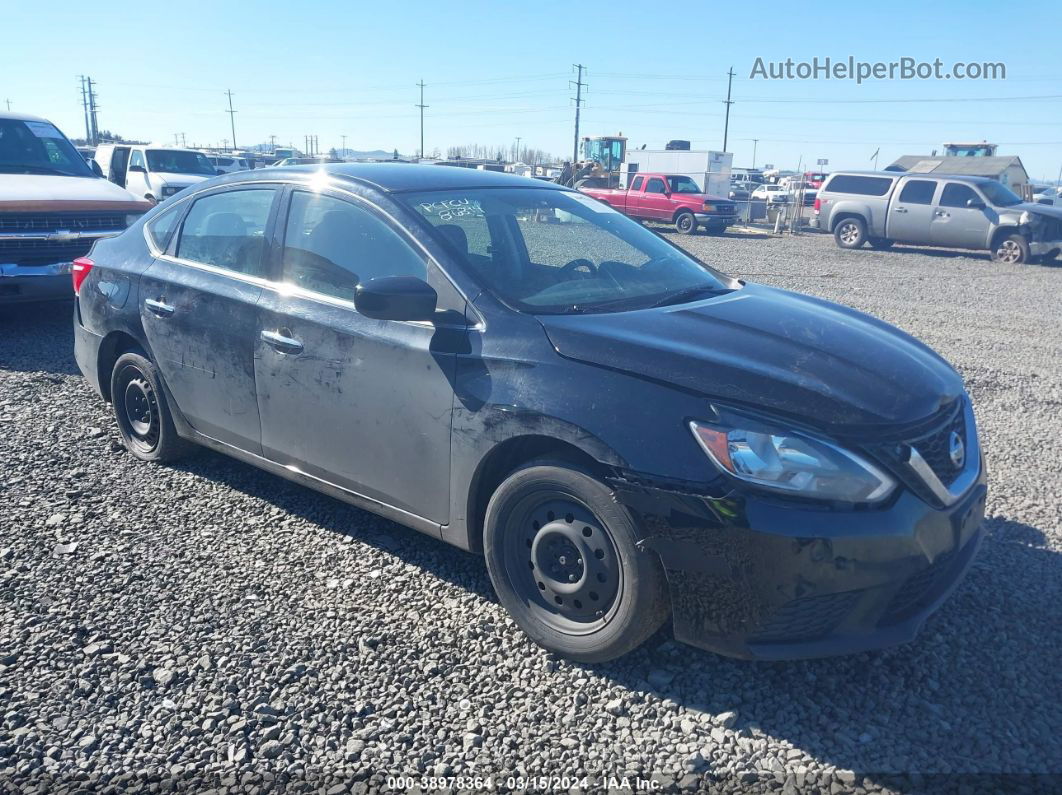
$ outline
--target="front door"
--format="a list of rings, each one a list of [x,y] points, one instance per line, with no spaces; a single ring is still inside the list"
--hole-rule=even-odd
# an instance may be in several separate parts
[[[125,179],[125,187],[135,196],[140,199],[149,193],[149,188],[147,172],[147,165],[143,150],[133,149],[130,154],[127,173]]]
[[[984,198],[968,185],[962,183],[946,182],[941,192],[934,211],[930,235],[933,245],[963,248],[985,248],[988,244],[988,233],[991,223],[984,206]],[[971,200],[980,204],[980,207],[968,207],[967,203]]]
[[[382,276],[414,276],[427,280],[439,293],[438,317],[456,316],[463,328],[464,301],[424,254],[370,204],[343,194],[325,194],[293,188],[287,203],[279,289],[266,289],[259,306],[255,365],[264,455],[277,462],[441,525],[449,518],[450,429],[453,400],[454,356],[438,343],[445,331],[433,323],[376,320],[357,313],[353,301],[357,285]]]
[[[929,179],[911,179],[906,182],[889,210],[887,233],[888,238],[896,241],[926,244],[930,241],[930,226],[933,219],[934,206],[933,201],[937,188],[937,181]]]
[[[254,343],[257,332],[257,304],[262,290],[266,253],[266,235],[278,190],[272,187],[253,186],[210,193],[195,200],[165,254],[156,259],[140,279],[140,313],[150,347],[167,386],[179,409],[195,429],[210,437],[257,454],[261,452],[260,425],[254,378]]]
[[[125,187],[126,183],[127,170],[130,151],[129,147],[115,146],[111,153],[111,159],[108,171],[108,179],[120,186]]]
[[[654,219],[671,221],[672,209],[664,179],[657,177],[648,178],[645,191],[641,200],[642,205],[640,211],[642,216]]]

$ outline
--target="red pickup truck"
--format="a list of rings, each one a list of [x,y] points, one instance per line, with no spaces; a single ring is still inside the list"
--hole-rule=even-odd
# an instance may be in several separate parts
[[[658,173],[640,173],[632,177],[629,189],[579,188],[582,192],[633,218],[672,223],[681,234],[692,234],[702,225],[708,233],[721,233],[736,220],[736,204],[729,199],[705,194],[694,180],[688,176]]]

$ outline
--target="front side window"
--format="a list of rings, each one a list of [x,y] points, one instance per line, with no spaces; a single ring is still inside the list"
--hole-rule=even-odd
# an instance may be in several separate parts
[[[634,179],[630,189],[637,191],[641,189],[643,182],[643,176],[639,176]]]
[[[140,150],[134,150],[131,154],[129,164],[130,168],[137,166],[143,168],[145,165],[143,154]]]
[[[930,180],[911,180],[906,183],[899,196],[899,200],[906,203],[927,205],[931,203],[936,190],[937,182]]]
[[[958,208],[966,208],[968,200],[980,201],[979,197],[969,186],[959,183],[947,183],[943,189],[939,203],[940,206]]]
[[[658,193],[662,194],[665,193],[665,188],[663,180],[656,178],[650,178],[646,188],[646,193]]]
[[[734,289],[737,283],[697,262],[683,252],[617,211],[581,193],[539,188],[432,191],[401,195],[401,199],[424,218],[448,249],[460,251],[459,264],[485,288],[516,309],[534,314],[597,312],[637,309],[710,295],[714,291]],[[475,254],[464,247],[464,240],[487,240],[488,255]]]
[[[1004,185],[996,182],[984,182],[979,186],[992,205],[997,206],[1011,206],[1022,203],[1022,199],[1016,194]],[[1054,189],[1054,194],[1057,195],[1057,189]]]
[[[234,190],[209,195],[195,201],[182,225],[176,256],[183,259],[214,266],[251,276],[260,277],[264,275],[265,230],[275,190],[270,187],[244,190]]]
[[[47,122],[15,119],[0,119],[0,174],[40,174],[96,178],[84,159],[56,127]]]
[[[367,208],[338,198],[298,190],[292,196],[286,228],[283,261],[283,281],[302,288],[352,302],[358,284],[377,278],[393,276],[411,276],[427,279],[426,261],[388,223]]]
[[[148,149],[147,154],[147,162],[150,171],[155,172],[212,176],[218,172],[203,153],[185,150],[176,150]]]
[[[695,194],[699,194],[702,192],[699,185],[691,178],[684,176],[668,176],[667,180],[672,193]]]

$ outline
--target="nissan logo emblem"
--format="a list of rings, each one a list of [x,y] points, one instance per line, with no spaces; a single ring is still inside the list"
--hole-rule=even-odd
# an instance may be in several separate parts
[[[964,443],[961,436],[957,432],[952,431],[949,438],[949,457],[956,468],[961,468],[965,460],[965,450]]]

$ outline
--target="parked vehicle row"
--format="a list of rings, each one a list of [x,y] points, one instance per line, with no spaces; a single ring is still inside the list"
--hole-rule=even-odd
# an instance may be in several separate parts
[[[189,186],[218,174],[217,170],[207,155],[197,150],[150,145],[105,143],[98,146],[94,158],[101,174],[114,183],[125,188],[134,195],[154,204],[169,198]]]
[[[1008,263],[1054,260],[1062,250],[1062,208],[1026,202],[1004,185],[989,178],[898,172],[837,172],[831,176],[817,198],[813,224],[834,234],[837,244],[844,248],[857,248],[867,243],[876,248],[889,248],[894,242],[989,251],[995,260]]]
[[[72,262],[86,254],[96,240],[121,233],[151,206],[97,175],[65,135],[46,119],[20,114],[0,113],[0,304],[68,298]]]
[[[173,460],[197,442],[483,555],[501,603],[536,643],[579,661],[605,661],[637,647],[671,615],[675,638],[729,655],[773,659],[839,654],[908,641],[963,577],[978,548],[987,486],[972,408],[959,375],[935,353],[903,332],[846,307],[732,278],[697,260],[603,202],[554,184],[472,169],[376,164],[254,170],[214,178],[157,207],[120,237],[99,241],[74,274],[76,359],[88,382],[112,405],[124,446],[145,462]],[[670,197],[705,199],[669,183]]]

